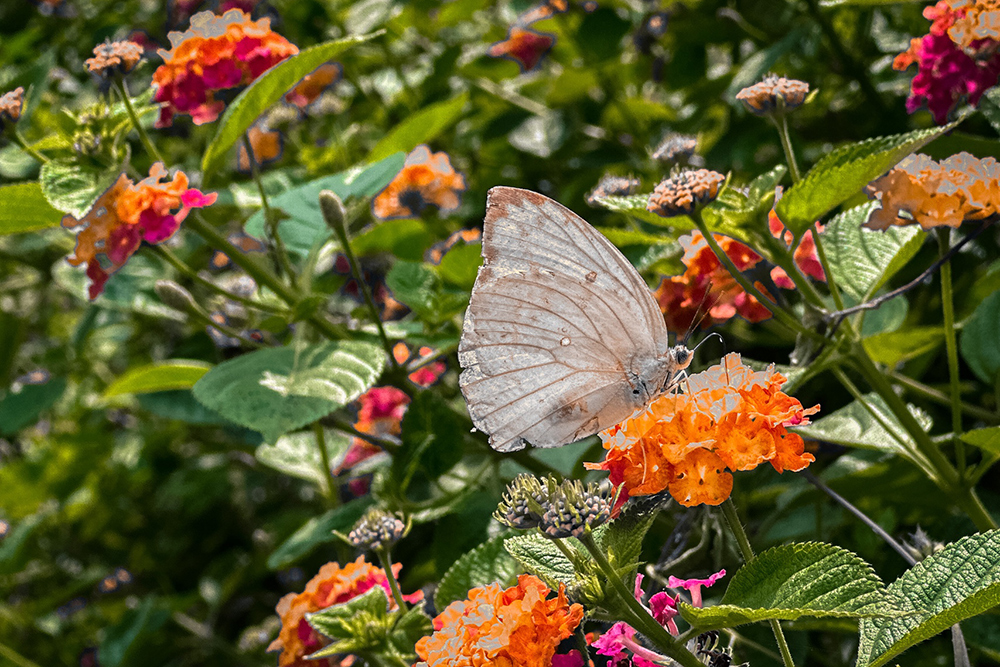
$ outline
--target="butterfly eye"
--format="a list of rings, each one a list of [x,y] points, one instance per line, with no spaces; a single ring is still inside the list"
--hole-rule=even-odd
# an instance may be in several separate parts
[[[637,388],[635,388],[634,390],[633,388],[632,394],[635,396],[639,396],[640,392],[641,391]]]

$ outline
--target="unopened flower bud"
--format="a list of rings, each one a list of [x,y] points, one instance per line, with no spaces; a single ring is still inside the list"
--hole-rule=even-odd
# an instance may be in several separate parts
[[[319,200],[321,209],[325,222],[332,230],[337,231],[345,229],[346,212],[342,201],[336,193],[330,190],[322,190],[319,195]]]
[[[586,200],[589,205],[594,206],[598,206],[598,199],[610,196],[627,196],[635,193],[640,185],[640,181],[634,178],[609,175],[604,175],[592,191],[587,195]]]
[[[196,302],[190,292],[172,280],[161,279],[156,281],[154,288],[155,292],[163,303],[175,309],[186,313],[195,312],[201,313],[202,309]]]
[[[748,110],[757,115],[765,115],[772,112],[780,106],[787,110],[795,109],[804,102],[809,90],[809,84],[798,80],[769,75],[760,82],[742,90],[736,95],[736,99],[742,101]]]
[[[24,87],[19,87],[11,91],[7,92],[0,96],[0,130],[7,124],[15,124],[20,118],[23,106]]]
[[[697,137],[690,135],[675,133],[670,133],[661,142],[654,151],[652,155],[653,159],[669,162],[675,162],[683,158],[689,157],[695,153],[697,146]]]
[[[377,509],[371,509],[357,522],[348,537],[351,543],[360,548],[375,550],[392,547],[403,535],[407,527],[399,516]]]
[[[565,480],[551,491],[548,506],[540,521],[539,526],[544,534],[549,538],[581,537],[588,528],[593,529],[607,521],[610,516],[611,502],[609,488],[595,483],[585,486],[578,480]]]
[[[143,56],[143,48],[138,44],[126,40],[117,42],[106,42],[93,48],[94,57],[88,59],[84,62],[90,72],[99,76],[107,78],[114,74],[124,74],[132,70]]]
[[[549,491],[538,479],[528,474],[521,474],[510,483],[503,495],[503,499],[499,505],[493,516],[501,523],[513,528],[522,530],[534,528],[538,525],[549,499]]]
[[[657,185],[647,204],[647,210],[663,217],[670,217],[689,214],[698,208],[715,200],[719,193],[720,187],[725,181],[725,176],[717,172],[706,169],[682,171]]]

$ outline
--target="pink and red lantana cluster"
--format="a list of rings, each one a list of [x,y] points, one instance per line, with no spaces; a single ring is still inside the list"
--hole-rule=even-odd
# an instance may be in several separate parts
[[[156,127],[169,126],[175,113],[189,114],[197,125],[215,121],[223,110],[224,103],[214,98],[215,92],[248,84],[273,66],[298,52],[298,48],[270,29],[268,18],[255,21],[240,9],[233,9],[220,16],[205,11],[192,17],[190,29],[184,33],[172,32],[168,35],[173,49],[159,51],[165,62],[153,74],[153,83],[158,87],[154,99],[163,105]]]
[[[909,49],[895,58],[893,68],[901,71],[916,63],[919,71],[911,83],[911,89],[906,105],[910,114],[926,105],[938,124],[946,124],[949,112],[964,98],[975,106],[985,91],[995,85],[1000,75],[1000,7],[990,0],[941,0],[934,5],[924,9],[923,16],[932,22],[929,33],[921,38],[912,39]]]
[[[142,241],[152,244],[158,244],[172,236],[192,209],[211,205],[218,198],[216,193],[205,194],[196,189],[188,188],[188,177],[179,170],[170,182],[160,183],[168,174],[162,163],[155,163],[151,169],[149,177],[136,184],[124,174],[98,198],[86,215],[79,219],[67,214],[61,222],[64,227],[71,228],[86,225],[78,234],[75,252],[68,260],[71,265],[87,264],[87,275],[91,280],[89,295],[93,300],[102,292],[110,274],[119,269],[139,247]]]

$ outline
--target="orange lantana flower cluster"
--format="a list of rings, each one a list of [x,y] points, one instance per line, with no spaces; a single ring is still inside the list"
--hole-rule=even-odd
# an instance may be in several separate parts
[[[174,234],[191,209],[207,206],[215,202],[217,193],[204,194],[197,189],[189,188],[187,175],[178,171],[170,182],[160,183],[168,174],[162,163],[155,163],[151,169],[149,177],[136,184],[124,174],[98,198],[86,215],[79,219],[67,214],[62,221],[62,226],[69,228],[86,225],[78,234],[75,252],[68,260],[71,265],[87,264],[87,275],[91,280],[89,295],[93,300],[101,293],[111,273],[119,269],[138,248],[142,240],[152,244],[160,243]]]
[[[499,667],[551,667],[558,643],[572,634],[583,618],[583,607],[579,604],[569,604],[562,583],[555,598],[546,598],[551,591],[540,579],[530,575],[521,575],[516,586],[504,590],[496,583],[471,589],[466,600],[453,602],[433,621],[434,633],[416,642],[416,652],[421,660],[416,667],[469,667],[487,665]]]
[[[429,205],[435,205],[443,214],[459,208],[460,200],[459,195],[466,187],[463,176],[454,171],[446,152],[432,153],[426,145],[420,145],[408,155],[402,169],[396,176],[373,200],[373,213],[377,218],[386,219],[416,216]]]
[[[729,497],[734,481],[729,471],[752,469],[767,461],[779,472],[803,470],[815,458],[804,450],[802,436],[786,431],[787,426],[808,424],[808,416],[818,412],[819,405],[805,410],[798,400],[779,391],[786,378],[772,369],[756,372],[742,363],[739,355],[731,352],[719,364],[688,378],[682,385],[684,392],[662,395],[646,409],[602,434],[607,455],[601,464],[586,463],[586,468],[608,470],[611,483],[621,487],[617,508],[629,497],[657,493],[666,489],[676,501],[685,506],[704,504],[718,505]]]
[[[352,599],[379,585],[385,589],[391,607],[396,608],[385,571],[365,561],[363,556],[343,567],[335,562],[328,563],[321,568],[318,574],[309,581],[301,594],[290,593],[281,598],[276,608],[282,623],[279,635],[268,647],[268,651],[281,651],[278,663],[280,667],[334,667],[341,664],[340,660],[331,658],[315,661],[304,657],[319,650],[329,642],[308,624],[305,615]],[[423,593],[418,591],[402,597],[408,602],[417,602],[423,599]],[[403,565],[397,563],[391,568],[397,576]]]
[[[679,239],[685,253],[682,260],[687,268],[682,275],[664,279],[654,294],[665,316],[668,329],[675,331],[687,331],[694,323],[694,318],[704,303],[709,308],[701,326],[707,327],[724,322],[738,314],[751,322],[758,322],[769,318],[771,314],[767,307],[745,292],[718,259],[701,233],[696,231]],[[754,267],[762,258],[746,245],[728,237],[715,234],[715,239],[741,272]],[[762,284],[756,283],[757,288],[766,294]]]
[[[220,17],[206,11],[192,16],[190,29],[184,33],[172,32],[168,35],[173,47],[170,51],[159,50],[165,62],[154,73],[153,82],[157,87],[155,100],[163,104],[157,127],[169,126],[175,113],[191,114],[193,122],[198,125],[214,121],[224,109],[224,103],[214,99],[214,92],[249,84],[271,67],[298,52],[298,48],[283,37],[271,31],[269,18],[252,21],[250,15],[233,8]]]
[[[885,175],[869,184],[866,189],[869,196],[879,199],[881,207],[874,210],[865,224],[867,228],[883,230],[895,225],[901,226],[919,223],[924,230],[940,226],[957,227],[964,221],[980,220],[996,214],[1000,208],[1000,164],[992,157],[978,159],[965,151],[938,162],[923,154],[914,154],[906,157]]]

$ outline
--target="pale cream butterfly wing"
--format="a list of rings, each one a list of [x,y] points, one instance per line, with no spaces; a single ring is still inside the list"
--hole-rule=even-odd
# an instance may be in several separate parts
[[[475,281],[458,351],[462,368],[460,384],[475,426],[489,435],[492,447],[503,452],[524,448],[526,441],[541,447],[555,447],[591,435],[620,422],[661,392],[679,366],[668,341],[664,319],[645,282],[621,252],[585,220],[552,199],[528,190],[497,186],[488,192],[483,238],[483,264]]]

